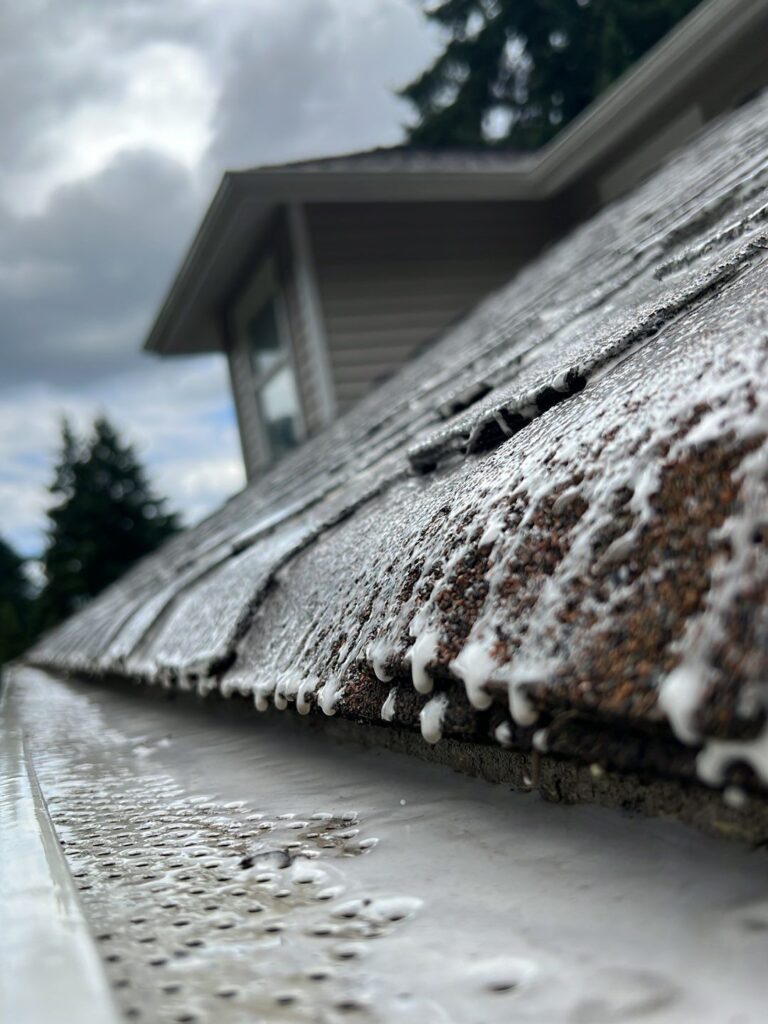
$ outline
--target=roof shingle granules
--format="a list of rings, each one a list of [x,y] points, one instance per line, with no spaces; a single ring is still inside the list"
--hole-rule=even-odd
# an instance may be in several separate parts
[[[30,661],[56,671],[255,696],[257,706],[288,706],[381,723],[416,729],[458,737],[530,750],[533,734],[552,756],[681,780],[695,779],[696,750],[707,783],[719,783],[731,762],[744,760],[735,777],[757,789],[768,784],[768,742],[761,744],[768,673],[768,400],[764,387],[768,357],[768,100],[763,96],[710,129],[633,194],[608,208],[531,265],[391,381],[203,523],[145,561],[30,652]],[[449,696],[421,716],[434,691]]]

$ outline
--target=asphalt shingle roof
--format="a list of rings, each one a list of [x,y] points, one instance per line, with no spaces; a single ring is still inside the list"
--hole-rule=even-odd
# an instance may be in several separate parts
[[[382,147],[366,150],[255,168],[252,170],[286,170],[313,173],[368,172],[381,173],[402,172],[425,173],[473,173],[485,171],[499,172],[514,169],[530,161],[530,154],[516,150],[459,148],[453,149],[428,149],[403,145],[403,146]]]
[[[39,666],[96,678],[117,676],[173,687],[254,695],[255,703],[420,728],[431,743],[441,734],[602,764],[612,769],[720,784],[731,762],[745,762],[734,777],[749,787],[768,784],[768,739],[763,739],[768,673],[768,230],[768,96],[763,96],[709,129],[631,195],[609,207],[525,269],[400,374],[200,525],[173,540],[38,645],[29,656]]]

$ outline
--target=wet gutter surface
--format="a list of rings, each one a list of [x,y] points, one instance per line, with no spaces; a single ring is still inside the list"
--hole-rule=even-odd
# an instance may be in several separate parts
[[[673,822],[651,821],[595,807],[559,807],[387,751],[364,750],[290,727],[292,723],[214,716],[208,709],[54,679],[26,669],[13,677],[3,706],[4,813],[4,885],[13,895],[2,903],[13,927],[4,927],[0,974],[6,994],[24,978],[57,1002],[54,1014],[32,1001],[6,1017],[14,1022],[109,1020],[103,980],[92,967],[97,953],[125,1019],[166,1022],[341,1021],[469,1022],[762,1021],[768,988],[764,967],[768,944],[768,861],[764,852],[704,836]],[[28,829],[34,791],[9,761],[15,749],[18,763],[32,764],[64,856],[43,880],[43,891],[57,871],[70,902],[46,903],[32,884],[43,845]],[[68,990],[56,990],[56,966],[43,958],[42,933],[75,961]],[[18,755],[23,730],[26,758]]]
[[[62,854],[26,748],[24,732],[26,725],[14,697],[4,692],[0,699],[0,1020],[11,1024],[55,1020],[76,1020],[85,1024],[108,1024],[119,1019],[66,861]]]

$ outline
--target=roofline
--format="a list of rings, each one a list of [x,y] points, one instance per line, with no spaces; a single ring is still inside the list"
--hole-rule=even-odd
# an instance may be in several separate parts
[[[534,173],[540,180],[543,196],[552,195],[570,182],[593,160],[606,152],[615,141],[630,134],[658,107],[685,85],[686,81],[695,78],[718,53],[726,49],[734,40],[746,35],[754,24],[765,17],[768,6],[764,0],[709,0],[695,10],[617,80],[615,84],[540,151],[540,162]]]
[[[145,349],[161,353],[167,351],[166,336],[169,323],[178,313],[185,297],[205,275],[204,258],[209,264],[211,254],[221,249],[233,211],[246,197],[257,198],[263,204],[292,202],[378,200],[543,200],[558,194],[632,132],[736,39],[745,35],[768,11],[768,0],[707,0],[654,47],[547,145],[532,155],[510,155],[506,168],[477,166],[470,171],[407,169],[350,170],[338,167],[306,168],[292,164],[226,172],[179,268],[144,344]]]
[[[198,269],[201,250],[209,250],[213,240],[220,232],[223,211],[228,204],[233,191],[231,173],[225,172],[187,251],[173,279],[151,328],[143,343],[144,350],[162,353],[165,348],[162,341],[168,322],[176,313],[185,288]]]

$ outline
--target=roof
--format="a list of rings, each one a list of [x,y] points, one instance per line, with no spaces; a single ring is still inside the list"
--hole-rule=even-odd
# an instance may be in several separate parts
[[[399,147],[226,172],[145,340],[145,348],[162,354],[179,354],[219,350],[222,346],[218,317],[244,261],[252,259],[254,243],[277,205],[313,202],[486,200],[540,202],[558,195],[585,176],[595,175],[654,142],[663,125],[678,139],[683,131],[678,121],[713,83],[753,75],[765,81],[763,52],[755,43],[768,33],[768,0],[706,0],[549,144],[529,154],[504,151],[429,151]]]
[[[390,175],[394,172],[454,174],[515,171],[530,158],[530,153],[500,148],[449,148],[431,149],[403,144],[386,147],[377,147],[366,150],[264,166],[241,172],[259,174],[270,171],[289,172],[300,172],[304,175],[319,174],[346,174],[354,172],[361,172]]]
[[[768,672],[768,394],[768,94],[711,127],[629,197],[614,203],[526,268],[401,373],[197,527],[175,538],[43,641],[28,656],[35,665],[97,679],[117,677],[175,688],[251,697],[259,708],[286,708],[417,730],[432,744],[442,735],[600,765],[612,771],[720,785],[734,759],[750,765],[733,776],[749,788],[768,783],[764,705]]]

